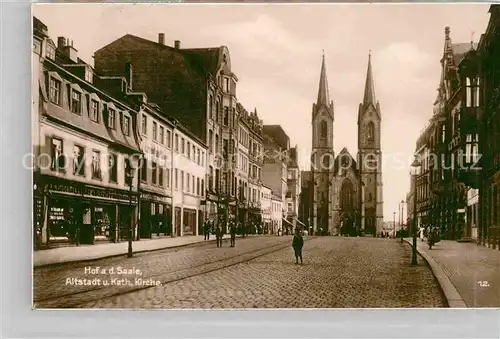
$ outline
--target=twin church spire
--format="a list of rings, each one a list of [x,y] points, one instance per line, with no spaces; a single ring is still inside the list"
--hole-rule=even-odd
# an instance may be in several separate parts
[[[376,105],[375,89],[374,84],[372,71],[371,60],[371,51],[368,58],[368,63],[363,100],[363,106],[366,106],[370,104]],[[325,57],[323,52],[321,71],[320,75],[319,88],[318,92],[317,105],[322,105],[329,106],[330,102],[327,77],[326,72]]]

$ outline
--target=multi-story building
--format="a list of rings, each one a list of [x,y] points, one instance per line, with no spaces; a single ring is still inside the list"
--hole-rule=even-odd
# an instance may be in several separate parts
[[[478,236],[482,244],[500,250],[500,62],[500,51],[498,47],[500,43],[500,5],[491,5],[489,12],[490,18],[486,31],[482,36],[478,47],[480,68],[479,79],[482,115],[479,121],[479,151],[482,156],[480,163],[482,169],[479,182],[479,201],[480,207],[477,211],[479,223]]]
[[[241,122],[240,126],[245,126],[245,131],[248,131],[248,184],[248,196],[249,198],[248,213],[249,222],[262,227],[261,193],[262,185],[261,179],[263,162],[262,150],[263,152],[263,136],[262,132],[263,126],[262,120],[259,119],[256,108],[252,113],[246,115],[246,110],[240,120]]]
[[[164,114],[156,104],[148,104],[147,97],[144,93],[140,98],[141,106],[139,124],[142,151],[145,156],[142,163],[140,182],[141,199],[140,204],[140,237],[150,237],[164,235],[178,236],[202,234],[201,227],[205,218],[201,202],[205,196],[206,153],[207,149],[205,144],[176,120]]]
[[[298,162],[298,150],[297,145],[295,147],[291,148],[288,153],[287,170],[287,191],[286,195],[287,215],[287,220],[291,223],[302,228],[307,227],[304,222],[300,220],[299,215],[299,206],[301,190],[301,179],[300,177],[301,173],[299,169]]]
[[[33,108],[34,179],[34,223],[35,243],[41,247],[62,242],[78,244],[93,244],[98,241],[118,241],[135,237],[137,221],[138,187],[140,148],[136,125],[138,111],[125,100],[120,100],[110,93],[122,93],[121,98],[126,97],[126,82],[121,79],[108,79],[97,75],[92,68],[78,57],[78,52],[66,38],[59,36],[57,46],[49,39],[47,26],[34,17],[34,87],[35,97],[39,104]]]
[[[283,231],[288,233],[292,232],[294,225],[286,220],[287,216],[286,196],[288,188],[287,181],[287,171],[288,153],[290,146],[289,138],[280,125],[264,125],[264,130],[263,128],[264,161],[262,173],[262,182],[271,189],[274,195],[280,198],[283,223]]]
[[[433,124],[429,123],[424,129],[417,140],[415,153],[420,162],[420,167],[417,174],[416,181],[416,208],[417,214],[416,223],[417,229],[428,224],[429,222],[429,212],[431,191],[430,190],[430,163],[436,160],[431,155],[430,149],[431,147],[431,141],[430,134],[433,133]]]
[[[261,211],[262,215],[263,233],[266,234],[274,234],[274,230],[271,217],[272,215],[272,192],[270,188],[263,185],[261,187]]]
[[[301,171],[300,174],[301,189],[299,197],[299,219],[308,226],[308,232],[312,234],[313,230],[312,229],[312,221],[311,217],[312,213],[312,205],[313,197],[312,199],[311,178],[311,171]]]
[[[284,228],[288,229],[288,233],[291,230],[289,226],[283,225],[283,223],[286,219],[283,218],[283,201],[280,195],[275,195],[273,191],[271,191],[271,233],[273,234],[284,235],[286,232]]]
[[[165,35],[160,33],[156,42],[128,34],[114,41],[95,52],[95,66],[103,75],[118,74],[123,71],[125,64],[130,63],[134,65],[133,80],[134,86],[138,91],[145,92],[151,102],[157,103],[161,110],[176,118],[192,133],[208,146],[207,159],[206,163],[208,170],[206,181],[207,190],[204,202],[207,216],[210,220],[225,220],[234,217],[236,213],[236,196],[238,180],[235,175],[236,167],[235,158],[237,135],[236,86],[238,79],[231,69],[231,61],[228,48],[224,46],[209,48],[182,49],[180,41],[176,40],[173,46],[166,46]]]

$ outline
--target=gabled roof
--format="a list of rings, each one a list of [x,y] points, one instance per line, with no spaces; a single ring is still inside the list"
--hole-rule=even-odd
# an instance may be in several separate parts
[[[344,161],[349,161],[348,164],[349,168],[352,169],[356,176],[359,174],[357,163],[349,152],[345,146],[340,152],[335,159],[334,168],[334,173],[337,174],[342,164],[339,162]]]

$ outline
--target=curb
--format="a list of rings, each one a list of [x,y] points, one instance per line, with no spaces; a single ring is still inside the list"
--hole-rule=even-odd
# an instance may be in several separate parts
[[[93,258],[83,259],[69,260],[52,263],[36,265],[33,262],[33,269],[38,268],[56,267],[59,266],[71,263],[75,263],[77,262],[82,263],[105,259],[120,257],[128,254],[124,252],[115,254],[102,256]],[[153,252],[170,249],[174,249],[207,243],[215,242],[216,238],[205,241],[201,241],[170,246],[134,251],[133,250],[133,254],[140,254],[148,252]],[[222,240],[227,240],[230,238],[224,238]],[[242,238],[241,236],[237,236],[237,238]],[[247,235],[245,238],[249,237]]]
[[[424,252],[419,250],[417,245],[417,253],[428,263],[444,294],[446,299],[447,299],[448,307],[453,308],[468,308],[465,302],[449,278],[443,270],[435,260],[431,256]],[[412,243],[409,240],[405,239],[403,240],[412,247],[413,247]]]

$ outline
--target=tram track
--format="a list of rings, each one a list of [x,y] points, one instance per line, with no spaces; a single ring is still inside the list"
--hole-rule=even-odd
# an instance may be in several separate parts
[[[276,244],[266,247],[243,252],[235,256],[225,257],[208,262],[204,262],[173,270],[161,272],[140,278],[160,281],[160,286],[176,282],[227,268],[232,266],[251,261],[255,259],[284,249],[290,247],[289,241]],[[120,296],[146,289],[154,288],[159,286],[103,286],[101,285],[84,290],[70,293],[66,293],[48,297],[35,299],[33,303],[36,308],[78,308],[82,305],[89,303],[95,300]],[[304,241],[310,241],[313,238],[309,238]]]

